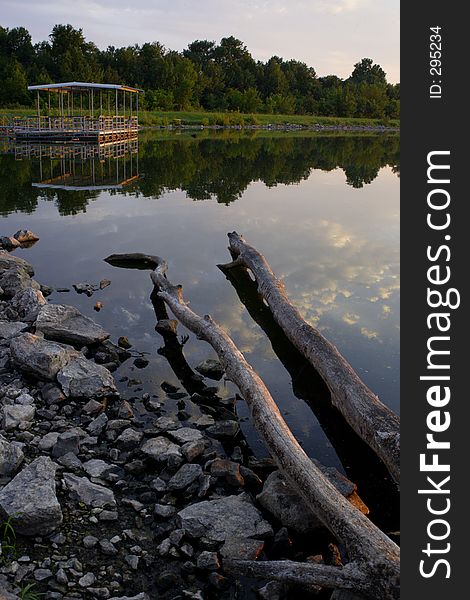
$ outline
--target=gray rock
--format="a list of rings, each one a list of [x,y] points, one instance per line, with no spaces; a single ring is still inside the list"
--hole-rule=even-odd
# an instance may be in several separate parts
[[[210,470],[211,474],[217,477],[223,477],[229,484],[237,487],[245,485],[244,479],[240,472],[240,466],[239,464],[229,460],[220,458],[216,458],[210,465]]]
[[[176,509],[172,506],[168,505],[156,504],[154,506],[154,514],[158,517],[164,519],[172,517],[176,513]]]
[[[131,448],[136,445],[140,443],[144,436],[143,432],[138,431],[132,428],[126,428],[118,437],[116,440],[116,445],[122,448],[127,449]]]
[[[30,405],[5,405],[3,408],[3,416],[2,423],[4,431],[11,431],[19,427],[26,428],[34,418],[35,412],[35,407]]]
[[[96,579],[95,575],[91,572],[88,572],[79,579],[78,582],[79,586],[83,588],[88,588],[95,583]]]
[[[205,537],[212,541],[222,542],[233,537],[248,538],[264,538],[273,535],[272,527],[262,516],[259,510],[253,506],[247,495],[243,494],[236,496],[230,496],[213,500],[195,503],[178,512],[182,527],[190,537]]]
[[[91,548],[95,547],[98,542],[98,538],[95,537],[90,535],[88,535],[83,538],[83,543],[84,547],[88,549]]]
[[[42,437],[38,444],[38,449],[41,451],[46,451],[51,450],[56,443],[59,436],[59,432],[49,432]]]
[[[61,386],[66,396],[73,397],[97,398],[117,395],[117,389],[113,377],[109,371],[102,366],[90,361],[83,356],[77,356],[59,371],[57,375],[57,379]]]
[[[52,457],[57,458],[71,452],[77,456],[79,452],[79,446],[80,438],[77,432],[73,431],[67,431],[60,434],[52,450]]]
[[[71,348],[59,344],[55,342],[48,341],[29,333],[23,333],[12,339],[10,344],[11,356],[13,364],[22,371],[35,375],[43,379],[54,380],[57,374],[77,353]]]
[[[55,530],[62,522],[62,512],[56,496],[55,474],[57,466],[50,458],[41,456],[26,467],[5,486],[0,493],[0,510],[4,517],[12,517],[15,528],[17,532],[27,536],[46,535]]]
[[[109,473],[118,470],[118,469],[115,465],[111,465],[100,459],[91,459],[83,463],[83,467],[86,473],[91,477],[98,478],[105,477]]]
[[[125,560],[132,570],[137,570],[138,568],[139,560],[139,556],[130,554],[125,556]]]
[[[30,394],[26,393],[21,393],[15,400],[15,404],[26,406],[24,405],[30,405],[34,404],[34,399]]]
[[[310,509],[303,499],[291,488],[279,471],[274,471],[269,475],[264,484],[262,492],[257,497],[257,501],[284,525],[300,533],[308,533],[322,526],[319,520]],[[336,478],[329,480],[336,486],[335,480],[338,484],[338,490],[346,496],[354,491],[355,484],[347,485],[348,479],[339,477],[334,473],[329,473]],[[327,468],[323,467],[324,474],[329,477]]]
[[[203,439],[192,442],[187,442],[181,447],[181,451],[188,462],[191,462],[197,458],[203,453],[205,449],[205,445]]]
[[[215,380],[219,380],[224,376],[225,370],[219,360],[213,359],[207,359],[196,366],[196,370],[204,376],[211,379]]]
[[[18,445],[11,443],[0,434],[0,475],[11,475],[16,471],[24,459],[24,453]]]
[[[173,457],[182,459],[182,455],[179,447],[165,437],[159,436],[145,441],[141,448],[142,453],[148,457],[159,462],[166,462]]]
[[[99,545],[101,552],[106,555],[111,556],[115,555],[118,553],[118,549],[108,540],[100,540]]]
[[[150,597],[144,592],[142,592],[132,597],[127,596],[113,597],[108,600],[150,600]]]
[[[87,431],[91,434],[89,435],[98,436],[102,432],[108,421],[107,415],[103,411],[99,416],[94,419],[87,427]]]
[[[99,413],[103,410],[103,405],[99,402],[93,399],[90,399],[82,408],[82,413],[88,414],[91,415]]]
[[[182,444],[189,442],[193,442],[202,439],[203,436],[199,430],[188,427],[184,427],[177,430],[168,432],[169,437],[170,437],[179,443]]]
[[[110,335],[91,319],[83,315],[75,307],[63,305],[51,304],[45,304],[40,310],[36,322],[36,326],[37,330],[42,332],[46,338],[53,340],[80,346],[98,343],[108,338]]]
[[[103,486],[93,483],[87,478],[68,473],[64,473],[64,480],[68,488],[77,499],[85,504],[94,508],[100,508],[105,506],[116,507],[116,503],[113,492],[109,489]]]
[[[40,289],[40,285],[34,280],[30,276],[22,267],[12,266],[11,268],[0,273],[0,286],[3,290],[3,295],[9,298],[13,298],[17,293],[28,288],[32,288],[38,290]]]
[[[0,273],[13,267],[22,268],[28,275],[33,276],[34,272],[32,265],[25,260],[19,257],[4,251],[0,250]]]
[[[0,339],[4,339],[8,340],[16,336],[24,331],[28,328],[28,324],[20,321],[16,322],[4,321],[0,321]]]
[[[39,568],[34,571],[34,578],[38,581],[42,581],[50,578],[53,574],[51,570],[47,569]]]
[[[239,426],[238,422],[231,420],[227,420],[225,421],[220,421],[211,426],[206,429],[206,433],[212,437],[217,439],[232,438],[236,436],[239,430]]]
[[[264,549],[264,542],[260,540],[234,537],[226,540],[220,551],[221,556],[225,558],[245,560],[256,560]]]
[[[66,398],[59,386],[54,383],[47,383],[42,387],[41,392],[43,399],[48,405],[55,404],[59,404],[65,400]]]
[[[18,314],[21,319],[30,324],[35,321],[42,306],[44,306],[47,302],[42,292],[38,289],[27,287],[26,289],[18,291],[11,300],[11,306]]]
[[[196,564],[198,568],[204,570],[217,570],[220,566],[220,562],[216,552],[204,551],[198,556]]]
[[[171,490],[181,490],[187,487],[197,479],[202,473],[202,468],[199,464],[187,463],[182,466],[171,478],[168,483],[168,488]]]
[[[75,453],[71,452],[67,452],[67,453],[59,457],[56,461],[61,465],[67,469],[74,471],[82,469],[82,464],[80,460]]]

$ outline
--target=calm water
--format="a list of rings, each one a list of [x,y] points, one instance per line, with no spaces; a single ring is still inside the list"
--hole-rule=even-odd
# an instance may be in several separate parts
[[[235,229],[266,256],[276,274],[284,279],[289,295],[308,320],[334,342],[368,384],[390,406],[398,412],[399,266],[399,138],[394,136],[331,136],[253,133],[145,134],[141,137],[138,147],[109,149],[94,157],[83,156],[89,149],[75,150],[76,156],[58,157],[59,149],[4,145],[0,161],[0,191],[1,235],[11,235],[20,228],[30,228],[42,238],[34,247],[16,252],[34,264],[38,281],[51,286],[71,288],[73,283],[111,279],[111,286],[89,298],[75,293],[53,293],[51,301],[74,304],[101,323],[115,338],[126,334],[136,349],[148,353],[149,367],[139,370],[129,360],[115,375],[137,378],[163,397],[159,385],[164,380],[180,385],[166,358],[156,353],[163,340],[154,330],[155,314],[149,297],[152,288],[148,272],[113,268],[101,260],[112,253],[143,252],[167,258],[171,280],[182,284],[195,312],[209,313],[224,326],[269,387],[293,431],[308,452],[326,464],[342,466],[331,441],[345,440],[336,414],[320,409],[322,391],[313,375],[278,334],[265,310],[255,304],[247,286],[238,288],[259,324],[249,315],[236,290],[215,265],[229,260],[226,233]],[[191,366],[214,354],[209,346],[191,335],[183,351]],[[251,427],[243,400],[236,404],[243,428],[254,450],[262,455],[265,450]],[[233,395],[233,385],[220,383],[221,395]],[[125,397],[138,396],[138,388],[121,387]],[[98,314],[92,309],[98,299],[105,307]],[[348,459],[345,450],[339,452],[343,465]],[[169,413],[175,409],[173,401],[165,407]]]

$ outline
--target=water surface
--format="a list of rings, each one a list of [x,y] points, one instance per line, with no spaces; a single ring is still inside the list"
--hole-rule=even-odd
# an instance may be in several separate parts
[[[379,135],[361,136],[211,132],[177,134],[144,132],[137,146],[107,150],[12,146],[4,145],[0,163],[0,193],[1,235],[11,235],[20,228],[30,228],[42,238],[32,248],[16,251],[35,266],[37,280],[53,287],[71,288],[73,283],[111,279],[112,285],[89,298],[75,293],[53,293],[51,301],[74,304],[101,323],[116,338],[126,334],[137,350],[148,353],[149,367],[139,370],[128,360],[116,374],[117,380],[124,376],[142,380],[143,385],[120,384],[126,398],[138,397],[141,387],[165,397],[159,387],[163,379],[181,386],[165,357],[156,353],[163,341],[154,329],[156,318],[150,298],[151,286],[148,272],[113,268],[102,260],[111,253],[143,252],[167,258],[171,280],[182,285],[194,311],[210,314],[224,326],[267,385],[293,431],[308,453],[328,465],[345,466],[345,454],[339,457],[306,399],[316,399],[315,377],[307,372],[304,381],[292,384],[292,377],[303,376],[296,355],[278,339],[278,354],[285,352],[281,363],[261,326],[251,317],[234,288],[215,265],[229,261],[226,233],[235,229],[266,256],[276,274],[284,279],[288,294],[307,320],[318,327],[341,351],[375,393],[398,413],[399,265],[399,137]],[[190,334],[183,351],[191,367],[214,355],[210,347]],[[266,451],[251,426],[243,400],[236,403],[243,429],[254,451],[261,455]],[[221,395],[234,395],[234,386],[220,382]],[[267,329],[260,306],[252,312]],[[92,309],[98,299],[105,307],[98,314]],[[165,410],[174,411],[176,403],[168,402]]]

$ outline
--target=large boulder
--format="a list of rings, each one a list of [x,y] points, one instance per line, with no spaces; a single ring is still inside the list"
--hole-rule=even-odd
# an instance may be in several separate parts
[[[30,276],[26,270],[20,266],[15,265],[10,268],[0,273],[0,286],[3,291],[3,295],[9,298],[13,298],[17,293],[28,288],[40,289],[40,285],[34,280]]]
[[[252,503],[249,497],[245,494],[225,497],[209,501],[198,502],[185,508],[178,513],[182,527],[190,537],[205,537],[213,541],[220,542],[234,538],[256,538],[263,539],[273,535],[272,527],[263,517],[261,513]]]
[[[101,342],[108,338],[109,334],[100,326],[91,319],[85,316],[74,307],[70,306],[54,304],[45,304],[40,310],[36,322],[36,330],[42,332],[46,338],[61,342],[82,346]]]
[[[10,345],[11,355],[11,359],[14,365],[19,369],[43,379],[54,380],[57,374],[73,357],[79,355],[76,351],[69,347],[53,342],[45,340],[35,335],[28,333],[24,333],[12,339]]]
[[[0,250],[0,273],[13,267],[22,268],[31,278],[34,274],[34,270],[31,264],[25,260],[8,252]]]
[[[40,308],[47,303],[47,302],[40,290],[29,287],[27,289],[21,290],[15,294],[11,301],[11,307],[18,313],[19,317],[28,323],[33,323],[37,318]]]
[[[257,501],[284,525],[300,533],[308,533],[323,526],[321,522],[310,509],[305,501],[293,490],[280,471],[274,471],[269,475],[264,484],[262,492],[257,497]],[[314,462],[323,473],[344,497],[348,498],[354,494],[356,486],[333,467],[325,467],[316,461]]]
[[[16,471],[24,459],[24,453],[18,445],[10,443],[7,439],[0,435],[0,476],[10,475]]]
[[[5,321],[1,320],[0,323],[0,339],[4,340],[8,340],[18,335],[23,332],[28,328],[28,324],[23,322],[17,322]]]
[[[60,384],[65,395],[69,397],[82,398],[97,398],[109,396],[114,396],[118,394],[114,379],[110,372],[104,367],[88,360],[83,355],[79,355],[66,364],[57,374],[57,379]]]
[[[116,507],[116,502],[112,490],[100,485],[93,483],[86,477],[80,477],[71,473],[64,473],[64,479],[65,483],[72,495],[81,502],[93,508],[101,508],[107,506],[114,508]]]
[[[26,467],[5,486],[0,493],[0,511],[4,518],[11,517],[16,531],[26,536],[46,535],[55,530],[61,523],[63,518],[60,506],[56,494],[55,476],[57,465],[48,457],[41,456]]]

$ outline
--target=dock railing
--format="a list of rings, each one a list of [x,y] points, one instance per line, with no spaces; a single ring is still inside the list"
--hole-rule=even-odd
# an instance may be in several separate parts
[[[28,116],[26,117],[14,117],[9,120],[8,127],[19,132],[31,130],[38,131],[73,132],[120,132],[138,131],[138,116],[99,116],[95,117],[85,116],[56,117],[54,116]]]

